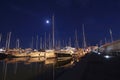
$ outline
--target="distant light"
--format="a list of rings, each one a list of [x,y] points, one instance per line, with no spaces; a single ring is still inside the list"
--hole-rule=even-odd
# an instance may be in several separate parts
[[[48,20],[46,20],[46,23],[49,24],[51,22]]]
[[[98,54],[100,54],[99,51]]]
[[[6,50],[0,49],[0,52],[2,52]]]
[[[3,51],[3,49],[0,49],[0,51]]]
[[[109,58],[111,57],[107,55],[103,56],[108,59]]]

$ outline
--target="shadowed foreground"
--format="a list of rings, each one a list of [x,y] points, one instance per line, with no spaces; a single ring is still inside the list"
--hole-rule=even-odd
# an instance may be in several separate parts
[[[92,53],[88,54],[81,59],[80,62],[79,62],[73,67],[68,70],[63,72],[61,76],[60,74],[60,76],[55,79],[57,80],[120,80],[120,75],[119,77],[120,71],[120,58],[118,57],[114,57],[107,59],[102,56],[101,56],[97,54]]]

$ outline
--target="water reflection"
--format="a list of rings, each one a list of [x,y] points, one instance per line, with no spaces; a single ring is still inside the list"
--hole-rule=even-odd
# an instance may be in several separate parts
[[[1,80],[47,80],[45,79],[51,80],[55,80],[54,78],[58,71],[56,70],[59,68],[63,67],[67,67],[73,64],[71,64],[72,62],[72,58],[68,57],[64,57],[56,59],[57,58],[51,59],[46,59],[46,61],[44,57],[42,58],[15,58],[5,59],[1,61],[0,62],[0,67],[2,66],[2,68],[0,68],[0,76],[1,74],[0,79]]]

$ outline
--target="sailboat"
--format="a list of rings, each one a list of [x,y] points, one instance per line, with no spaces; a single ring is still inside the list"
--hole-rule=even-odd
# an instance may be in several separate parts
[[[82,25],[83,31],[83,47],[84,53],[82,54],[84,54],[88,53],[88,49],[86,49],[87,47],[86,41],[84,28],[84,24]]]
[[[7,49],[0,48],[0,59],[3,59],[7,57],[6,50]],[[2,34],[0,34],[0,43],[1,45],[2,38]],[[8,41],[7,38],[6,41]],[[8,34],[7,37],[8,39]],[[11,34],[10,32],[9,34]]]
[[[9,51],[7,53],[9,54],[8,57],[26,57],[27,55],[27,53],[21,49],[20,48],[20,40],[18,38],[16,41],[16,48],[14,49],[9,49]]]
[[[32,58],[41,57],[45,57],[45,52],[43,51],[38,51],[38,35],[36,38],[36,49],[32,51],[29,51],[31,52],[27,54],[27,56]],[[33,47],[33,36],[32,38],[32,49]],[[42,48],[42,45],[41,46],[40,48]],[[42,44],[42,42],[40,43]]]
[[[46,32],[45,35],[45,40],[44,44],[45,42],[44,47],[45,51],[36,51],[32,52],[29,54],[28,55],[28,56],[33,57],[45,57],[46,59],[49,58],[56,58],[55,49],[55,45],[54,38],[55,40],[54,35],[54,14],[52,17],[52,39],[53,37],[52,42],[52,46],[54,47],[47,49],[46,46]],[[40,41],[41,43],[42,44],[42,40]],[[49,44],[50,44],[50,40],[49,39]],[[42,45],[40,46],[42,49]],[[38,44],[37,42],[36,46]],[[49,45],[49,46],[50,46],[50,45]]]
[[[71,38],[69,38],[68,45],[66,45],[67,46],[57,51],[56,51],[57,57],[71,57],[75,53],[75,48],[71,47]],[[75,35],[76,35],[76,31],[75,31]],[[68,46],[68,45],[70,45]]]
[[[119,55],[120,49],[120,40],[114,41],[113,40],[112,30],[110,29],[109,29],[111,40],[111,42],[109,43],[103,44],[105,45],[100,46],[99,51],[103,53],[111,54],[115,55]]]
[[[1,48],[0,51],[0,59],[3,59],[7,57],[6,53],[5,55],[5,50]]]
[[[86,46],[87,48],[86,43],[86,41],[84,29],[84,24],[82,24],[83,37],[83,48],[81,49],[80,47],[79,49],[77,37],[77,32],[75,30],[76,43],[76,47],[77,51],[74,53],[76,54],[80,57],[84,56],[87,52]]]

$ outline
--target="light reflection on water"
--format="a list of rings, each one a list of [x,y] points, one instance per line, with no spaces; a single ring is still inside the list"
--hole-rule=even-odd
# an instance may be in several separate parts
[[[3,60],[0,61],[0,80],[47,80],[45,79],[51,80],[55,80],[54,78],[56,74],[59,74],[56,72],[61,72],[57,70],[57,69],[61,67],[63,68],[65,65],[65,67],[67,66],[68,67],[72,65],[71,62],[72,64],[72,59],[69,57],[61,57],[63,58],[55,59],[46,59],[46,60],[43,58],[15,58],[7,59],[7,58]]]

